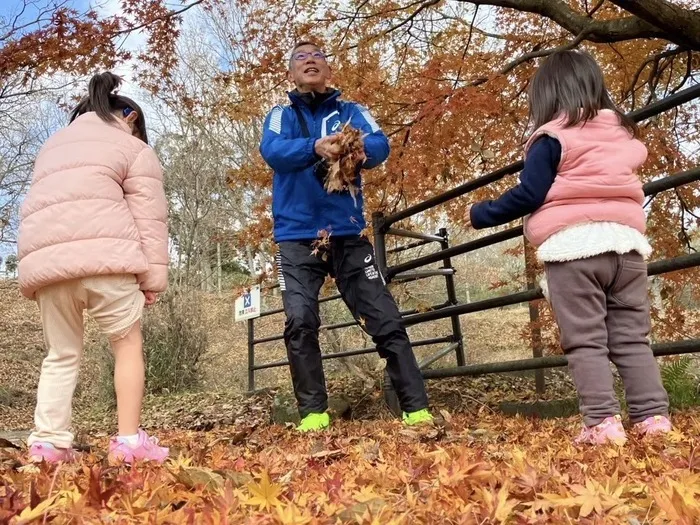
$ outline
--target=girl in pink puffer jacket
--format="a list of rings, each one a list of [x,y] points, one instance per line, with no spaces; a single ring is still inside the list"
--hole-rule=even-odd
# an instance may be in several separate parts
[[[89,84],[89,93],[72,112],[69,125],[53,135],[42,148],[36,160],[31,187],[22,206],[18,245],[20,289],[24,296],[38,301],[48,354],[43,363],[38,389],[34,431],[29,439],[31,461],[55,462],[72,459],[71,406],[83,348],[83,311],[87,310],[110,340],[115,359],[115,386],[117,401],[119,435],[110,441],[109,460],[131,462],[141,459],[163,462],[169,452],[138,428],[145,381],[140,320],[144,305],[151,305],[167,287],[168,255],[167,206],[159,160],[148,144],[144,114],[139,106],[129,98],[116,94],[122,79],[110,73],[93,76]]]

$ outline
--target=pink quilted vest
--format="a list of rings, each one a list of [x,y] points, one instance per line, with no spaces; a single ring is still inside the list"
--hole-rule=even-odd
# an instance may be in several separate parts
[[[562,153],[555,181],[547,195],[544,204],[525,220],[525,235],[535,246],[539,246],[552,235],[568,227],[582,223],[599,222],[612,222],[629,226],[645,234],[646,222],[643,207],[644,195],[641,182],[636,174],[637,169],[646,161],[647,149],[641,142],[631,137],[629,133],[619,122],[618,116],[612,110],[601,110],[594,118],[580,125],[564,128],[565,119],[554,120],[536,130],[525,146],[526,153],[536,139],[545,134],[555,138],[561,143]]]

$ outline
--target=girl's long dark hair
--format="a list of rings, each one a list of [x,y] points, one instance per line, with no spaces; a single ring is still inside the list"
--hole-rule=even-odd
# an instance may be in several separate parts
[[[585,51],[569,50],[554,53],[545,60],[534,76],[528,90],[529,106],[529,118],[535,129],[559,117],[566,117],[566,127],[571,127],[594,118],[599,110],[606,109],[614,111],[618,116],[621,124],[634,136],[639,135],[636,123],[622,113],[612,100],[605,85],[603,72],[592,56]]]
[[[137,118],[134,124],[141,140],[148,144],[146,125],[144,114],[139,105],[129,98],[115,93],[122,82],[122,78],[110,72],[106,72],[92,77],[88,87],[88,96],[83,99],[72,112],[70,118],[71,123],[79,116],[87,112],[95,112],[104,122],[115,122],[117,118],[113,113],[127,109],[137,111]]]

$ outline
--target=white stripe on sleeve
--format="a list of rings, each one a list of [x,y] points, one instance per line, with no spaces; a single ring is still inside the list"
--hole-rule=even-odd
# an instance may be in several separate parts
[[[380,130],[379,126],[367,109],[363,106],[358,106],[360,111],[360,112],[370,126],[373,134],[374,133]]]
[[[269,129],[277,134],[281,134],[282,121],[283,109],[277,105],[272,111],[269,123]]]

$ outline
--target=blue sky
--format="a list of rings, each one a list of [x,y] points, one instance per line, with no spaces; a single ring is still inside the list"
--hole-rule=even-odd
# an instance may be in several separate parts
[[[54,5],[59,2],[65,7],[81,12],[87,11],[91,6],[97,9],[101,14],[108,15],[113,13],[120,8],[119,0],[99,0],[91,2],[87,0],[27,0],[27,6],[23,0],[0,0],[0,27],[13,22],[15,18],[19,16],[15,24],[19,26],[35,21],[46,5]],[[0,256],[4,260],[9,253],[13,253],[17,247],[13,244],[0,244]],[[139,46],[142,37],[137,35],[128,38],[124,45],[128,48],[134,48]],[[128,78],[130,70],[129,64],[114,71]],[[128,95],[134,90],[128,84],[121,91]],[[23,32],[29,32],[37,28],[36,25],[25,28]],[[0,264],[1,271],[4,264]],[[4,197],[0,195],[0,201]]]
[[[48,4],[55,4],[50,0],[39,0],[31,1],[27,0],[27,6],[23,0],[4,0],[0,2],[0,17],[7,19],[11,17],[13,18],[24,10],[20,20],[26,22],[34,20],[42,7]],[[65,6],[80,11],[88,10],[90,4],[89,0],[64,0]]]

